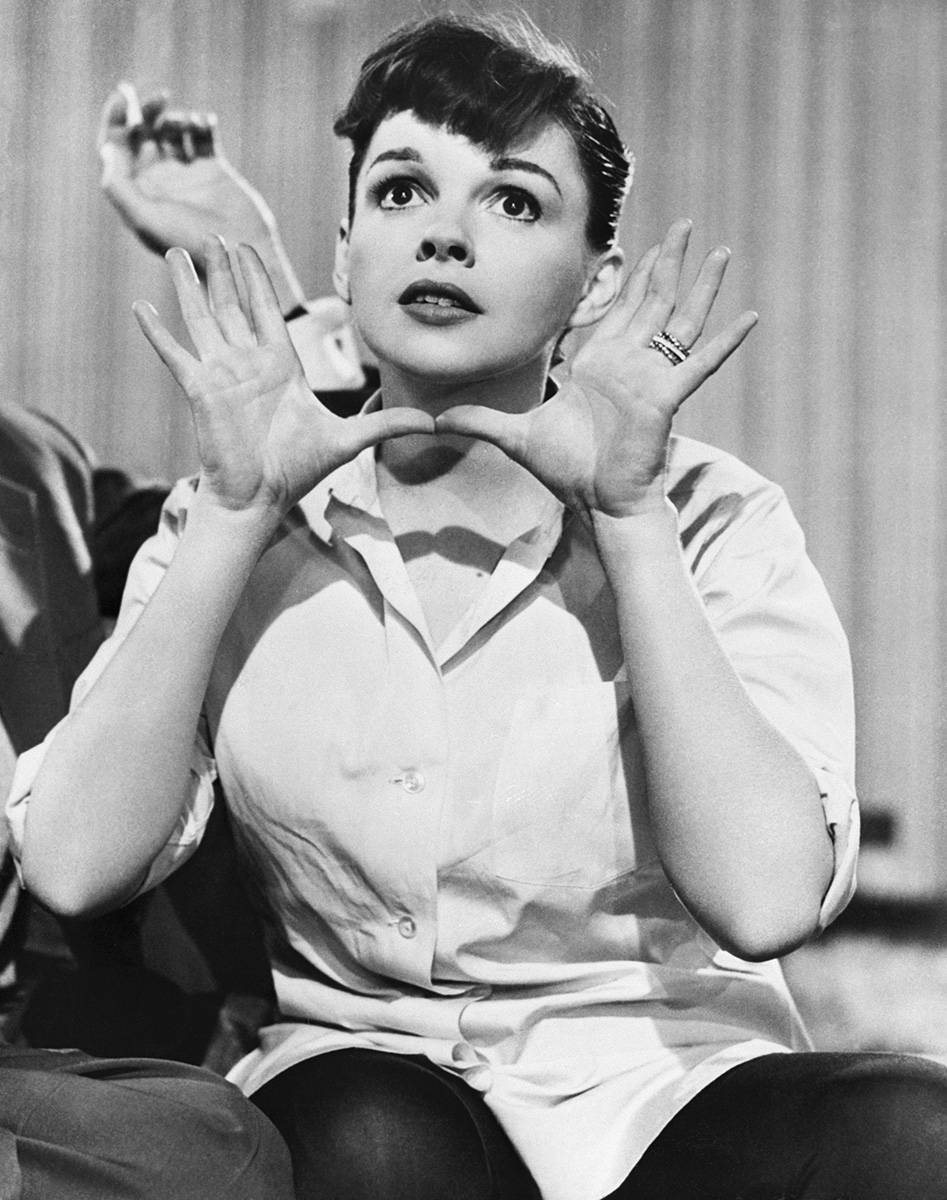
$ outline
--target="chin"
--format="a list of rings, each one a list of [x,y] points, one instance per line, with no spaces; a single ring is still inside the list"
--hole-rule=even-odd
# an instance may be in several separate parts
[[[513,366],[492,362],[476,362],[464,361],[462,356],[455,354],[440,356],[426,355],[391,357],[386,360],[394,369],[422,385],[459,386],[473,384],[514,371],[519,364]]]

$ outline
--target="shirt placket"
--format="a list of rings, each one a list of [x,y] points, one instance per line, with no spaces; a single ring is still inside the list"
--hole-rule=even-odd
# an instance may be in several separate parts
[[[382,598],[389,694],[397,699],[373,733],[390,767],[378,805],[390,854],[385,854],[385,911],[378,921],[361,922],[358,953],[363,964],[381,973],[430,988],[437,943],[437,876],[441,826],[451,799],[446,793],[449,741],[444,672],[479,633],[537,578],[562,531],[562,508],[552,503],[545,521],[508,547],[480,597],[439,648],[433,645],[422,609],[397,546],[363,474],[356,503],[334,500],[326,511],[334,530],[362,560]]]
[[[447,730],[443,682],[429,642],[423,615],[393,538],[380,536],[376,525],[369,531],[349,531],[344,538],[365,564],[382,597],[386,655],[384,688],[389,699],[382,718],[371,734],[385,767],[379,780],[377,817],[385,847],[375,860],[375,883],[383,882],[377,919],[361,923],[358,954],[364,964],[380,973],[429,988],[437,934],[437,858],[439,834],[445,800]]]

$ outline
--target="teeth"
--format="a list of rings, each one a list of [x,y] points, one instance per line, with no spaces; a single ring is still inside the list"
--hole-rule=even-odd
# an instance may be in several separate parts
[[[452,307],[457,305],[456,301],[449,297],[426,294],[417,297],[417,302],[434,305],[442,307]]]

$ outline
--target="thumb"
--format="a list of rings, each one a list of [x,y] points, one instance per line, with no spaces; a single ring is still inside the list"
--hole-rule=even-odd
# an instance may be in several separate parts
[[[122,80],[108,96],[102,110],[97,135],[97,142],[100,152],[107,145],[127,145],[131,132],[143,125],[143,116],[141,104],[134,85]]]
[[[106,142],[99,148],[102,167],[100,182],[101,189],[126,222],[136,231],[148,228],[148,204],[136,183],[131,151],[113,142]]]
[[[360,449],[388,438],[416,434],[434,435],[434,423],[429,414],[417,409],[401,406],[369,413],[365,413],[346,419],[344,423],[348,430],[357,434]]]
[[[510,414],[482,405],[461,405],[448,409],[436,418],[435,427],[438,434],[452,433],[477,438],[494,444],[515,459],[519,457],[519,452],[525,440],[525,424],[528,414]]]

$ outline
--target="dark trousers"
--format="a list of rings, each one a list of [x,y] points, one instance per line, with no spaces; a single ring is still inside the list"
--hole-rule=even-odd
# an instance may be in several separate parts
[[[77,1051],[24,1050],[0,1047],[0,1200],[293,1200],[291,1170],[285,1147],[267,1119],[231,1085],[212,1073],[178,1063],[143,1059],[101,1060]]]
[[[800,1053],[769,1055],[738,1066],[708,1086],[667,1125],[629,1175],[607,1200],[938,1200],[947,1194],[947,1068],[912,1056],[845,1053]],[[293,1159],[297,1200],[537,1200],[540,1192],[479,1093],[424,1060],[363,1050],[329,1052],[287,1070],[252,1097],[283,1134]]]

